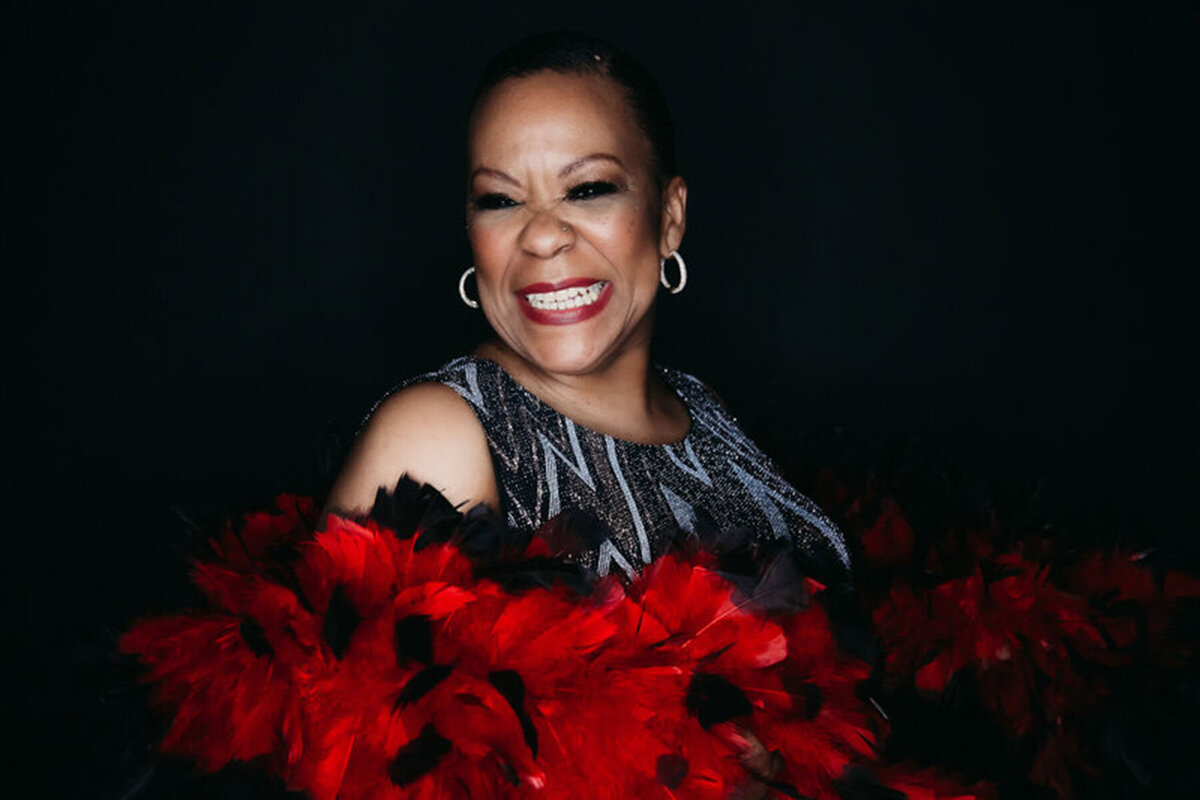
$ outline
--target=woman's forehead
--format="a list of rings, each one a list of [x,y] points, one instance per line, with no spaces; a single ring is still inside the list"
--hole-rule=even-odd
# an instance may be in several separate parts
[[[612,152],[631,168],[650,159],[650,143],[640,128],[620,86],[604,76],[587,74],[567,74],[546,71],[527,76],[509,79],[497,85],[482,99],[471,120],[469,155],[473,164],[491,160],[554,155],[565,157],[593,152]]]

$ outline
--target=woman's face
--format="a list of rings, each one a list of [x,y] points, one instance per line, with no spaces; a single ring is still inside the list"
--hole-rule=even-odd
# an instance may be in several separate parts
[[[585,374],[600,369],[631,348],[648,346],[659,273],[659,259],[678,247],[683,234],[687,187],[675,177],[660,194],[655,178],[651,142],[638,126],[618,84],[598,75],[566,75],[547,71],[501,82],[482,99],[473,116],[469,133],[468,233],[475,260],[479,299],[486,318],[503,341],[533,366],[553,374]]]

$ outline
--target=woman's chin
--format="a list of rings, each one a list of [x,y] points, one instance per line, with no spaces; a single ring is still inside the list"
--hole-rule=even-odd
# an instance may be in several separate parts
[[[580,375],[592,373],[601,368],[608,359],[608,349],[597,347],[595,340],[559,342],[552,344],[527,345],[519,351],[523,357],[539,370],[547,373],[561,375]]]

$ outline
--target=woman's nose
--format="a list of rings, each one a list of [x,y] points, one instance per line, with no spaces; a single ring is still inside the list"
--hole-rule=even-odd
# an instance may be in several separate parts
[[[575,234],[571,226],[565,222],[551,209],[543,209],[534,213],[522,231],[519,243],[523,250],[540,258],[552,258],[571,246],[574,242]]]

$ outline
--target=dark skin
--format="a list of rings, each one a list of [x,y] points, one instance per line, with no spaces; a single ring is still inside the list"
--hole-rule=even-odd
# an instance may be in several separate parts
[[[468,152],[467,231],[474,257],[480,306],[497,336],[479,346],[475,355],[495,361],[537,397],[582,426],[626,440],[647,443],[678,442],[687,434],[691,418],[680,400],[651,367],[650,353],[660,262],[680,246],[686,225],[687,185],[679,175],[664,181],[656,172],[651,143],[640,128],[620,86],[601,76],[543,72],[501,82],[479,101],[471,118]],[[369,510],[378,486],[393,486],[402,473],[438,487],[450,501],[468,507],[481,503],[498,510],[499,496],[486,439],[472,411],[456,393],[441,384],[420,384],[393,395],[377,410],[356,443],[329,497],[328,507],[356,512]],[[526,287],[571,279],[594,281],[610,294],[600,312],[571,324],[545,324],[529,317]],[[747,729],[726,725],[719,733],[737,750],[748,773],[768,779],[779,772],[779,763]],[[763,781],[752,779],[740,789],[742,798],[766,797],[769,791]]]

